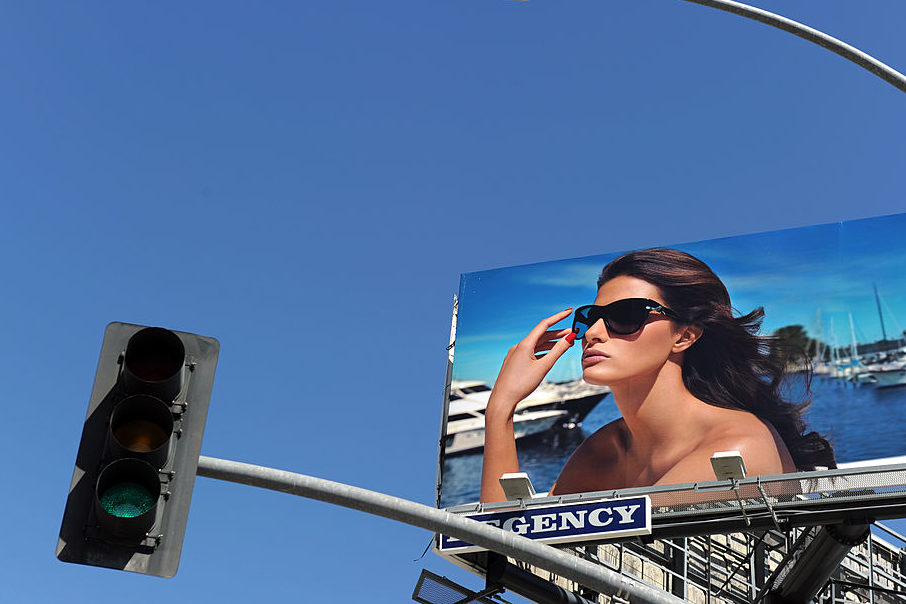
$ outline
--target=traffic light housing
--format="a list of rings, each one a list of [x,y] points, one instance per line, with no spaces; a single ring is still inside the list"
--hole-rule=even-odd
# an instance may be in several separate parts
[[[57,546],[57,557],[63,561],[113,568],[172,578],[178,566],[219,350],[217,339],[160,328],[114,322],[107,326]]]

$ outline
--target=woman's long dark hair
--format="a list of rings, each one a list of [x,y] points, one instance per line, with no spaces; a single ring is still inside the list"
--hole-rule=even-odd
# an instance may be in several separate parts
[[[657,248],[627,253],[605,266],[598,280],[598,287],[619,275],[632,276],[657,286],[665,297],[660,301],[680,316],[683,323],[703,327],[702,335],[685,353],[682,371],[685,386],[698,399],[715,406],[748,411],[772,425],[786,444],[798,470],[813,470],[818,466],[836,468],[834,453],[829,441],[816,432],[807,432],[802,413],[809,403],[807,387],[805,400],[798,403],[786,400],[781,393],[788,356],[780,351],[781,344],[775,338],[757,335],[765,311],[760,307],[745,315],[734,318],[729,295],[723,283],[705,263],[681,250]]]

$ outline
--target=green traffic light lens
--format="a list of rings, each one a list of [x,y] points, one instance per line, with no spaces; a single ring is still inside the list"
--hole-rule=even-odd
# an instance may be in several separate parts
[[[155,498],[146,488],[139,484],[130,482],[125,482],[110,486],[100,497],[100,504],[106,512],[118,518],[133,518],[141,516],[153,508],[155,504]]]
[[[143,538],[154,524],[157,518],[158,505],[161,495],[161,486],[159,470],[145,461],[135,458],[121,458],[110,463],[100,472],[96,486],[95,508],[99,527],[103,533],[114,537],[137,541]]]

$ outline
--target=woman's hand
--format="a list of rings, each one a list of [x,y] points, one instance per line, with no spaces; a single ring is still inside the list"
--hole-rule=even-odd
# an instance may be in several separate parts
[[[515,409],[515,405],[534,391],[541,383],[554,364],[573,344],[575,336],[570,329],[550,330],[549,328],[569,316],[573,309],[566,309],[541,321],[523,340],[508,351],[494,386],[491,398],[512,403],[511,413]]]
[[[506,498],[498,479],[503,473],[519,471],[519,467],[514,434],[513,417],[517,404],[536,389],[555,363],[573,343],[575,336],[569,329],[549,330],[553,325],[569,316],[571,309],[567,309],[543,320],[519,343],[509,350],[490,396],[485,415],[485,442],[481,486],[481,502],[502,501]]]

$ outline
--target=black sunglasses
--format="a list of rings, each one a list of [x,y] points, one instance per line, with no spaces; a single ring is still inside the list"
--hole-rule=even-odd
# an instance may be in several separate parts
[[[594,305],[588,305],[577,308],[574,315],[572,330],[578,338],[583,338],[587,330],[599,320],[603,320],[610,334],[629,335],[637,332],[642,328],[651,312],[656,312],[674,320],[680,320],[677,314],[655,301],[641,298],[629,298],[616,301],[604,306]]]

